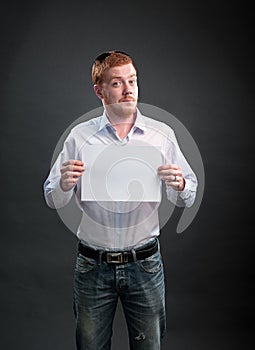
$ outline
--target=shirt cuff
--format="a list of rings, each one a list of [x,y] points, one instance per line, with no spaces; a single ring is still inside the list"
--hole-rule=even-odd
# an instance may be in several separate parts
[[[195,200],[196,194],[196,187],[197,187],[195,183],[189,179],[185,179],[185,187],[183,191],[176,191],[169,186],[167,186],[167,191],[168,199],[176,205],[176,206],[181,207],[191,207],[193,204]]]
[[[177,191],[178,195],[179,198],[184,201],[185,205],[189,207],[192,205],[195,199],[197,185],[189,179],[185,179],[185,187],[183,191]]]
[[[63,191],[63,190],[60,185],[60,179],[56,179],[55,181],[51,183],[49,192],[47,193],[48,200],[50,207],[58,209],[59,208],[61,208],[68,204],[72,197],[73,193],[73,189],[72,189],[68,191]]]

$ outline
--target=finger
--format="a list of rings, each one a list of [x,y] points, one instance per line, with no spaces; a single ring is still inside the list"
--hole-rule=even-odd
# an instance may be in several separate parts
[[[71,186],[77,183],[78,179],[79,178],[69,178],[65,180],[64,179],[64,183],[67,185],[71,185]]]
[[[65,166],[72,165],[84,166],[84,162],[83,162],[79,160],[69,160],[65,162],[61,165]]]
[[[77,178],[81,176],[83,174],[80,172],[76,172],[68,171],[62,174],[64,178],[68,179],[69,178]]]
[[[174,175],[172,174],[168,176],[164,176],[163,175],[162,180],[166,182],[166,181],[171,182],[178,182],[177,175]]]
[[[83,166],[71,165],[73,166],[69,166],[69,170],[71,171],[78,172],[83,172],[85,169],[85,167]]]
[[[165,181],[165,183],[166,185],[171,187],[175,190],[179,191],[183,191],[183,190],[185,187],[185,181],[183,177],[175,177],[177,178],[173,181],[168,181],[170,180]]]
[[[159,166],[158,170],[160,171],[163,170],[171,170],[169,169],[177,170],[181,168],[177,165],[175,164],[166,164],[168,165],[163,165]]]
[[[159,167],[158,170],[158,174],[163,176],[172,175],[181,175],[182,171],[180,167],[178,166],[174,166],[168,165],[170,166]]]
[[[177,175],[176,176],[180,174],[181,173],[177,170],[171,170],[167,169],[169,170],[162,170],[158,172],[158,175],[166,177],[169,176],[173,176]]]
[[[60,184],[61,188],[65,191],[68,191],[72,189],[76,184],[78,180],[78,178],[70,178],[66,179],[61,179]]]
[[[170,183],[170,182],[174,184],[175,183],[179,183],[181,178],[182,177],[180,177],[176,175],[169,175],[171,176],[166,176],[162,177],[162,180],[166,182],[164,183]]]
[[[70,173],[70,171],[77,172],[83,172],[85,170],[85,166],[69,165],[62,167],[60,170],[62,174],[69,171]]]

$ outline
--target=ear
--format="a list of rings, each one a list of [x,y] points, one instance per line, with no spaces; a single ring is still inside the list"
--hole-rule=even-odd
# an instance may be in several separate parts
[[[96,84],[94,86],[94,91],[98,98],[102,100],[103,98],[102,91],[102,87],[101,89],[100,85]]]

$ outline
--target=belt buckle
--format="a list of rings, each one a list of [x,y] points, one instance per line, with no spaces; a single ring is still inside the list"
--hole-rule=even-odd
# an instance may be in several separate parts
[[[124,251],[125,252],[115,252],[109,253],[111,252],[106,253],[106,259],[107,263],[117,264],[128,263],[129,259],[128,258],[128,252]]]
[[[120,251],[119,253],[107,253],[106,256],[107,263],[119,264],[123,263],[123,255]]]

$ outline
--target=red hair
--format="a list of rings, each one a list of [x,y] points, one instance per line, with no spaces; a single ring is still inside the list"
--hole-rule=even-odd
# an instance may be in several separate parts
[[[104,53],[98,56],[95,61],[92,67],[92,80],[94,84],[102,84],[103,80],[103,76],[105,71],[110,68],[113,67],[125,65],[130,63],[133,64],[134,68],[137,70],[135,66],[131,57],[127,54],[121,52],[109,51],[111,52]]]

